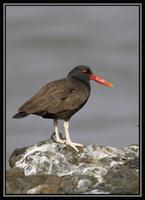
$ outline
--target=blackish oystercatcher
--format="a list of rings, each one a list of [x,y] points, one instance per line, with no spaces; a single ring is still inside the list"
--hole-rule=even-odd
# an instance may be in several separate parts
[[[23,118],[31,114],[42,116],[44,118],[49,118],[54,119],[55,140],[59,143],[64,143],[71,146],[73,148],[78,152],[77,146],[84,146],[81,144],[72,142],[69,135],[69,121],[73,114],[74,114],[84,106],[87,101],[89,97],[91,88],[90,85],[90,80],[93,80],[111,88],[113,85],[102,78],[92,73],[91,69],[87,66],[80,65],[76,67],[68,73],[67,77],[65,78],[50,82],[45,85],[31,98],[27,101],[18,109],[18,113],[13,116],[13,118]],[[64,126],[65,136],[66,140],[62,140],[59,136],[58,127],[58,120],[64,120]]]

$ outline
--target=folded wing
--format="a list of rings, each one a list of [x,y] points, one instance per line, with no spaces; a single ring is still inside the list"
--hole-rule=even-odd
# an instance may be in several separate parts
[[[45,112],[54,114],[59,112],[63,112],[65,110],[73,110],[80,106],[82,104],[87,100],[89,96],[89,92],[85,86],[84,85],[84,84],[79,81],[78,80],[77,89],[76,86],[76,81],[69,79],[62,79],[48,83],[41,88],[36,94],[22,105],[18,110],[18,112],[23,113],[32,114],[40,112]]]

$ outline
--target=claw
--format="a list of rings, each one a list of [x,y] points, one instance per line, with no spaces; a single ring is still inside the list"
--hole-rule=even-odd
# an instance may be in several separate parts
[[[83,145],[79,143],[74,143],[70,140],[65,140],[65,142],[64,140],[65,144],[70,146],[78,152],[79,152],[79,151],[76,146],[80,146],[83,147]]]

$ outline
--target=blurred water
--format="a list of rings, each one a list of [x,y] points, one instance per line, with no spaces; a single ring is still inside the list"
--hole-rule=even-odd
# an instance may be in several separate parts
[[[116,146],[125,146],[138,142],[138,79],[138,6],[46,6],[7,6],[6,9],[6,151],[7,161],[10,154],[15,148],[30,145],[50,137],[53,127],[52,120],[45,120],[37,116],[32,116],[18,120],[11,119],[16,112],[17,108],[38,91],[46,82],[65,77],[70,70],[77,65],[86,65],[90,66],[93,72],[103,77],[114,84],[114,88],[108,88],[100,85],[94,82],[91,83],[92,87],[91,95],[85,107],[73,116],[70,122],[70,133],[73,141],[82,143],[86,145],[93,144],[98,144]],[[60,131],[64,131],[60,122]]]

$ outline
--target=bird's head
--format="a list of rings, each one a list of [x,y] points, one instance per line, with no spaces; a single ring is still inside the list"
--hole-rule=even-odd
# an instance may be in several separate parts
[[[68,77],[71,77],[79,79],[87,83],[88,82],[91,80],[95,81],[101,84],[109,87],[113,87],[113,84],[107,81],[101,77],[98,76],[92,73],[91,69],[88,66],[80,65],[78,66],[77,66],[69,72]]]

